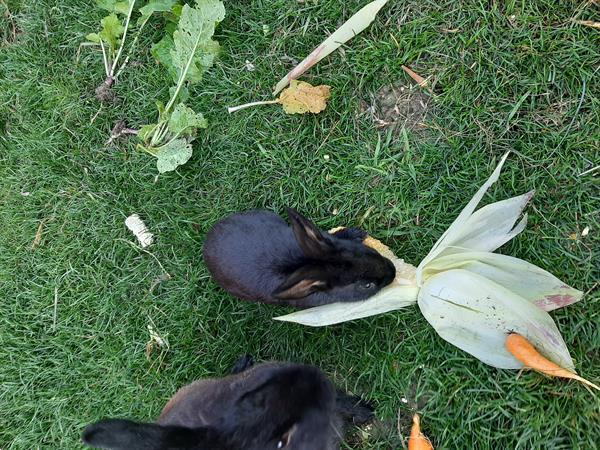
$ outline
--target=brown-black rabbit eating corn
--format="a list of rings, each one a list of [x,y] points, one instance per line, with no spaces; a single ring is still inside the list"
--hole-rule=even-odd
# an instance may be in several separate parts
[[[218,284],[236,297],[247,300],[288,305],[303,308],[338,302],[347,302],[363,300],[375,294],[395,278],[395,268],[391,261],[363,243],[366,233],[356,228],[346,228],[331,234],[320,230],[309,220],[292,209],[287,209],[291,227],[276,213],[264,210],[254,210],[233,214],[216,223],[207,236],[204,246],[204,259],[210,272]]]

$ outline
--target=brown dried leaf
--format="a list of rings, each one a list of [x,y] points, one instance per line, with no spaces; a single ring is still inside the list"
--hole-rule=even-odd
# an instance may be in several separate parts
[[[273,95],[277,95],[282,89],[286,87],[291,80],[299,78],[305,72],[334,51],[340,48],[345,43],[360,33],[372,23],[380,9],[389,1],[387,0],[375,0],[366,5],[351,17],[326,39],[284,77],[276,85]]]
[[[423,87],[427,87],[429,85],[428,84],[427,80],[416,73],[409,68],[403,65],[402,64],[402,68],[419,86]]]
[[[285,113],[290,114],[318,113],[322,111],[326,108],[326,103],[330,96],[330,86],[327,85],[313,86],[306,82],[302,81],[292,80],[289,88],[285,89],[281,94],[278,100],[283,106]]]
[[[44,227],[47,223],[53,220],[53,217],[48,217],[41,220],[38,226],[34,239],[32,243],[31,249],[34,249],[40,245],[44,232],[43,234]]]

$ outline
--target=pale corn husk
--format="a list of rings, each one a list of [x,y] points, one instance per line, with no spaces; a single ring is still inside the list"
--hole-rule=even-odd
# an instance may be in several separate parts
[[[583,293],[570,287],[545,270],[517,258],[491,253],[525,229],[527,217],[519,219],[533,192],[490,204],[476,211],[476,207],[492,184],[497,181],[508,154],[505,154],[491,175],[433,247],[417,268],[396,257],[387,246],[369,236],[364,242],[393,261],[397,269],[396,280],[374,296],[361,302],[331,304],[296,312],[275,319],[313,326],[323,326],[370,316],[399,309],[417,302],[422,313],[442,338],[490,365],[499,368],[519,369],[524,366],[505,349],[506,334],[515,332],[524,336],[547,358],[565,368],[574,371],[574,366],[566,346],[553,320],[547,312],[579,301]]]
[[[363,242],[393,262],[396,268],[396,276],[393,282],[378,293],[365,301],[355,302],[334,303],[295,312],[284,316],[276,317],[275,320],[294,322],[310,326],[321,326],[330,325],[393,311],[416,303],[418,290],[416,283],[416,267],[411,265],[396,257],[392,251],[380,241],[369,236]],[[328,232],[334,233],[345,227],[337,227]]]

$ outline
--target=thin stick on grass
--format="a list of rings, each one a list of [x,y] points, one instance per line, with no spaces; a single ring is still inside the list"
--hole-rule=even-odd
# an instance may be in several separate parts
[[[598,170],[599,168],[600,170],[600,165],[599,165],[580,173],[578,176],[583,176]]]
[[[53,318],[53,324],[51,330],[54,331],[56,330],[57,318],[58,295],[58,286],[55,286],[54,291],[54,299]]]
[[[261,101],[257,101],[241,105],[234,107],[228,107],[228,111],[230,114],[237,111],[251,107],[259,105],[277,104],[280,101],[277,99],[273,100]]]
[[[32,249],[36,248],[41,242],[43,232],[43,228],[46,221],[46,219],[42,220],[41,220],[38,226],[33,242],[31,246]]]
[[[589,20],[573,20],[573,22],[577,24],[595,28],[598,29],[600,29],[600,22],[593,21]]]

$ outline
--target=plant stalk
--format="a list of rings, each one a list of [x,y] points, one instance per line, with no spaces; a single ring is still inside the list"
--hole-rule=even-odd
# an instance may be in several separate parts
[[[113,78],[117,79],[124,69],[129,61],[132,54],[139,40],[142,31],[151,16],[148,16],[141,25],[131,45],[124,61],[119,68]]]
[[[124,47],[131,17],[135,3],[135,0],[130,0],[130,6],[126,20],[125,24],[125,28],[119,49],[115,58],[112,64],[109,76],[113,77],[116,66],[121,55]]]
[[[278,99],[274,99],[276,100],[258,101],[249,103],[241,105],[234,107],[228,107],[228,111],[230,114],[237,111],[247,108],[259,105],[275,104],[280,102],[279,101]]]
[[[100,45],[102,50],[104,67],[105,67],[105,71],[107,78],[110,77],[110,72],[108,56],[107,55],[102,39],[100,39]]]

